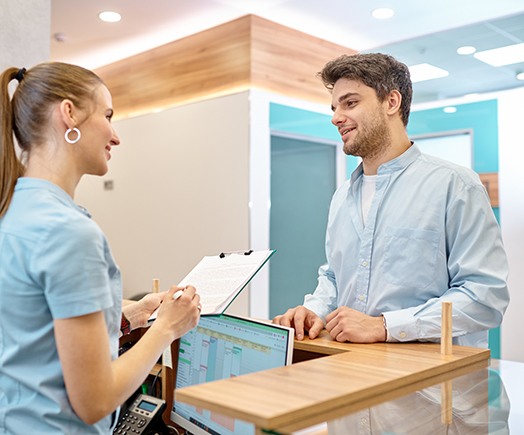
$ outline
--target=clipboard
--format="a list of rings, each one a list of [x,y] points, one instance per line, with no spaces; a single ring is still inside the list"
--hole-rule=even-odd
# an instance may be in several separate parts
[[[257,251],[249,250],[247,251],[223,252],[213,256],[205,256],[189,273],[179,284],[180,288],[189,285],[194,286],[200,296],[201,310],[201,316],[222,314],[270,258],[276,250],[265,250]],[[157,311],[150,317],[149,321],[156,319]]]

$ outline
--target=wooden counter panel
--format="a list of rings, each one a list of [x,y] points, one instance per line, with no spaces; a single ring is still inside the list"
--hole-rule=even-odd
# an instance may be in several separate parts
[[[438,344],[411,343],[406,344],[346,345],[348,350],[331,356],[298,363],[294,365],[176,390],[175,394],[178,400],[251,422],[261,427],[272,429],[295,424],[305,419],[325,421],[327,414],[337,412],[338,408],[353,406],[360,409],[417,389],[422,385],[430,385],[453,377],[462,370],[488,366],[489,350],[460,347],[453,347],[453,355],[441,356]]]

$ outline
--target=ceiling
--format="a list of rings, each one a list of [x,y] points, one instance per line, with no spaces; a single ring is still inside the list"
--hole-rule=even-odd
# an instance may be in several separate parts
[[[465,45],[474,45],[478,51],[524,42],[524,0],[278,0],[51,0],[52,10],[51,37],[51,58],[95,68],[232,20],[247,14],[254,14],[280,24],[362,52],[378,51],[391,54],[409,66],[426,62],[449,71],[449,77],[414,83],[414,103],[417,103],[524,86],[524,82],[515,79],[516,71],[524,71],[524,63],[495,68],[478,60],[471,55],[463,56],[456,54],[456,48]],[[378,7],[392,7],[396,14],[388,20],[377,20],[371,17],[371,11]],[[118,11],[123,19],[118,23],[103,23],[97,17],[102,10]]]

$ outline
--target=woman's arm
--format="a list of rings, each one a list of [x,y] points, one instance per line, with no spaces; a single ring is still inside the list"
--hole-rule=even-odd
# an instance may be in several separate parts
[[[193,287],[188,287],[180,298],[175,301],[172,296],[178,287],[172,287],[165,297],[156,320],[141,339],[129,350],[116,360],[111,361],[109,341],[103,313],[99,312],[67,319],[57,319],[54,323],[58,353],[62,366],[67,393],[72,407],[80,418],[88,424],[93,424],[112,412],[126,400],[143,382],[166,347],[197,324],[199,317],[199,297]]]

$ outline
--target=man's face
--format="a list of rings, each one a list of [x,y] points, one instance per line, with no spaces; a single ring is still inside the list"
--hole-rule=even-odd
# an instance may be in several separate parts
[[[390,145],[390,135],[387,123],[386,112],[387,102],[379,102],[374,90],[358,81],[342,78],[335,83],[332,93],[332,107],[333,113],[332,122],[338,129],[342,139],[344,152],[349,155],[359,156],[363,159],[372,159],[383,153]]]

